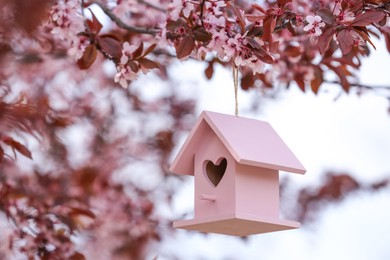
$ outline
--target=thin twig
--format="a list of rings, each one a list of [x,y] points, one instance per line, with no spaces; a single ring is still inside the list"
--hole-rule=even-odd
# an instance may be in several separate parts
[[[85,5],[84,0],[82,0],[81,3],[81,9],[82,15],[84,19],[84,25],[87,33],[90,34],[91,34],[91,29],[88,24],[85,14],[84,7]]]
[[[234,89],[235,103],[235,116],[238,116],[238,84],[238,68],[233,61],[233,66],[232,70],[233,76]]]
[[[385,90],[389,90],[390,92],[390,85],[379,85],[375,86],[369,85],[358,83],[350,83],[349,82],[350,86],[354,87],[367,89],[374,90],[378,90],[382,89]],[[340,82],[335,80],[336,81],[329,81],[325,80],[324,83],[335,84],[341,85],[341,83]]]
[[[155,5],[151,3],[147,2],[144,0],[138,0],[138,2],[143,4],[149,7],[162,12],[166,13],[168,11],[163,8]]]
[[[151,28],[147,28],[132,26],[125,24],[121,19],[111,12],[111,10],[103,4],[98,1],[94,1],[94,3],[98,5],[107,16],[119,27],[128,31],[138,33],[144,34],[155,35],[161,31],[159,29]]]
[[[204,25],[203,17],[204,11],[204,6],[205,0],[202,0],[200,6],[200,20],[203,27]]]

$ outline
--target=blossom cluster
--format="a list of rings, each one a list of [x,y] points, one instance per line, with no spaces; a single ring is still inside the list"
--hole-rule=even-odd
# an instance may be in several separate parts
[[[372,44],[369,38],[369,31],[364,27],[373,24],[377,26],[385,26],[390,7],[384,4],[373,5],[371,10],[361,2],[351,1],[322,1],[321,5],[316,2],[298,5],[295,1],[278,1],[274,4],[264,4],[264,7],[253,3],[250,9],[231,1],[221,0],[201,0],[197,1],[175,0],[167,19],[167,38],[174,44],[179,59],[190,57],[204,59],[210,54],[223,62],[239,68],[244,75],[248,75],[249,82],[259,79],[266,85],[271,85],[267,79],[275,77],[288,83],[295,80],[304,91],[306,83],[310,83],[315,92],[322,81],[323,71],[317,64],[313,64],[314,59],[306,60],[301,59],[306,51],[316,51],[323,54],[328,47],[333,40],[344,55],[353,52],[353,56],[366,55],[367,49],[366,42]],[[344,84],[344,89],[348,88],[347,80],[331,64],[322,64],[335,72]],[[298,44],[310,47],[306,50],[294,48]],[[284,50],[295,50],[292,57]],[[249,76],[247,71],[251,71],[254,76]]]
[[[180,20],[180,13],[183,19],[193,19],[199,26],[203,26],[208,34],[211,36],[209,41],[195,47],[197,54],[196,56],[204,58],[206,53],[214,53],[222,60],[226,62],[233,60],[234,66],[241,67],[247,67],[252,69],[254,73],[262,72],[263,68],[263,63],[252,49],[253,49],[247,38],[247,32],[244,32],[234,25],[238,22],[238,16],[226,16],[226,9],[229,3],[224,0],[197,2],[193,2],[182,0],[174,1],[174,7],[168,19],[173,20]],[[257,44],[262,45],[262,41],[257,39]],[[247,19],[245,22],[248,23]]]
[[[308,15],[305,20],[309,23],[303,28],[303,30],[308,32],[309,38],[310,36],[311,41],[315,42],[316,40],[322,33],[321,27],[324,27],[325,25],[324,21],[323,23],[321,17],[317,15],[313,16],[312,15]]]
[[[84,36],[79,35],[80,32],[84,31],[84,19],[80,11],[81,1],[79,0],[59,0],[50,10],[50,14],[51,22],[50,26],[52,27],[51,32],[59,38],[68,49],[68,54],[73,57],[76,61],[81,58],[83,54],[90,42],[88,38]]]
[[[307,30],[307,36],[313,40],[317,39],[322,33],[321,27],[325,25],[319,16],[315,16],[314,22],[309,14],[306,19],[307,23],[303,29],[303,20],[301,15],[293,14],[284,6],[277,7],[266,10],[261,9],[257,12],[246,13],[233,3],[225,0],[201,1],[196,1],[176,0],[173,5],[174,7],[168,15],[168,21],[178,21],[175,26],[168,26],[167,31],[171,30],[171,34],[168,33],[168,38],[175,44],[177,52],[182,52],[181,41],[188,45],[189,41],[188,38],[193,38],[196,40],[192,51],[188,51],[183,55],[178,55],[179,58],[185,58],[190,55],[204,60],[208,54],[214,55],[220,59],[223,63],[229,63],[243,71],[250,70],[253,75],[265,73],[266,64],[275,64],[276,59],[280,56],[277,50],[272,46],[276,46],[280,42],[271,36],[273,30],[279,30],[275,24],[279,21],[289,23],[303,32]],[[204,29],[203,34],[210,38],[202,39],[197,34],[200,28]],[[266,29],[270,31],[266,33]]]
[[[122,55],[119,63],[117,66],[117,73],[115,76],[114,80],[115,82],[120,84],[123,88],[127,88],[127,87],[129,83],[128,82],[133,80],[137,78],[137,71],[132,70],[128,62],[132,60],[133,56],[133,52],[138,48],[134,45],[130,45],[127,41],[123,43]]]
[[[378,9],[388,8],[382,4],[369,10],[361,4],[356,4],[352,1],[325,1],[321,4],[308,2],[299,4],[293,1],[276,1],[276,3],[264,3],[264,7],[257,4],[248,5],[225,0],[174,0],[170,3],[160,0],[150,0],[142,3],[150,15],[145,17],[143,6],[132,1],[107,1],[107,7],[100,6],[118,26],[129,31],[136,30],[139,36],[132,36],[128,39],[119,40],[119,36],[109,35],[110,41],[96,39],[100,30],[88,37],[88,30],[84,29],[85,19],[80,11],[80,0],[60,0],[51,8],[52,32],[68,44],[69,54],[77,60],[82,59],[89,45],[95,44],[103,54],[114,62],[117,72],[113,80],[125,88],[136,79],[138,74],[159,67],[152,52],[148,52],[153,58],[134,56],[140,42],[149,42],[153,39],[158,41],[156,49],[160,53],[169,53],[169,45],[173,45],[178,59],[190,58],[212,61],[216,58],[223,64],[236,67],[244,74],[252,73],[252,77],[260,78],[264,84],[269,85],[267,78],[275,78],[284,79],[286,83],[302,78],[309,83],[314,71],[323,74],[316,64],[309,65],[312,61],[302,61],[302,55],[306,50],[301,50],[292,57],[287,57],[285,51],[292,49],[291,44],[311,47],[307,50],[316,49],[321,55],[334,40],[344,54],[354,51],[354,55],[364,54],[366,50],[366,43],[371,43],[369,39],[369,31],[365,30],[365,26],[385,20],[387,13]],[[294,70],[289,74],[280,68]],[[301,67],[284,64],[293,62]],[[87,61],[89,67],[93,62],[94,58]],[[156,31],[151,32],[146,30],[148,28]],[[308,72],[301,76],[303,70]],[[112,48],[107,44],[115,44]]]

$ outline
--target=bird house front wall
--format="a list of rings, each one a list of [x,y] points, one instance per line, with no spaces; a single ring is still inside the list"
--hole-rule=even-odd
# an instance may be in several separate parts
[[[211,130],[209,134],[205,135],[194,156],[195,194],[195,207],[194,214],[196,218],[234,214],[235,210],[235,197],[234,184],[235,178],[234,174],[235,166],[235,161],[223,144]]]
[[[245,165],[237,163],[236,166],[236,179],[235,183],[236,191],[236,212],[248,216],[257,216],[275,218],[279,218],[279,175],[278,171],[269,169]]]

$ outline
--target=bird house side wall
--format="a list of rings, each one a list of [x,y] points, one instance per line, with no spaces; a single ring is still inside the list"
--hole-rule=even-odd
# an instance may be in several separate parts
[[[195,218],[229,215],[234,214],[235,200],[234,188],[235,176],[234,172],[235,168],[235,161],[218,137],[210,129],[209,134],[205,135],[194,156],[195,182],[195,208],[194,212]],[[220,164],[223,157],[227,161],[225,173],[216,187],[207,176],[206,167],[207,162],[211,161],[216,165]]]
[[[236,163],[236,180],[235,184],[236,192],[236,207],[237,213],[256,216],[278,218],[279,216],[279,175],[278,171],[274,170],[244,165]]]

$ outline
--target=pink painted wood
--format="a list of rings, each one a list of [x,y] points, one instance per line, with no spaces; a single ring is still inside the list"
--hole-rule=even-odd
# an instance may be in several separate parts
[[[194,175],[194,171],[193,156],[197,150],[197,147],[204,144],[204,136],[211,132],[217,135],[224,145],[229,151],[236,161],[240,163],[254,166],[303,174],[305,170],[303,166],[271,126],[268,122],[207,111],[203,111],[174,161],[170,169],[173,173],[181,174]]]
[[[295,156],[267,122],[210,112],[203,112],[191,132],[173,163],[170,169],[173,173],[195,175],[195,202],[194,219],[174,222],[174,227],[194,230],[240,236],[296,228],[301,224],[297,222],[279,219],[279,170],[286,170],[297,173],[304,173],[305,169]]]

